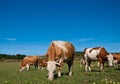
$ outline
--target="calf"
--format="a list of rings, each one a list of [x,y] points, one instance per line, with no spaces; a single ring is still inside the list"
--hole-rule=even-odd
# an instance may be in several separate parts
[[[43,68],[47,66],[48,59],[46,58],[42,58],[41,60],[40,58],[39,65],[41,69],[41,70],[45,69]]]
[[[39,57],[37,56],[28,56],[24,58],[21,63],[20,68],[20,72],[24,70],[26,67],[28,72],[28,69],[29,71],[30,65],[35,65],[35,69],[36,68],[38,67]]]

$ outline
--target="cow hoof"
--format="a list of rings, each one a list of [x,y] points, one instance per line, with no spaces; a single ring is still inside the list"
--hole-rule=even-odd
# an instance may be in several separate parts
[[[61,78],[61,76],[57,76],[60,78]]]

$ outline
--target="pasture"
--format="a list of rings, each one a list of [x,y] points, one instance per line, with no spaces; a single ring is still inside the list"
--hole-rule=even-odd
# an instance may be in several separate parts
[[[106,66],[105,67],[105,71],[103,72],[99,72],[99,68],[97,66],[96,62],[92,63],[92,70],[94,71],[90,72],[86,72],[84,71],[84,67],[82,66],[80,66],[79,61],[75,60],[77,61],[74,61],[73,72],[73,76],[68,76],[67,73],[68,71],[67,64],[64,64],[62,71],[62,77],[60,78],[57,77],[57,72],[55,75],[55,79],[53,81],[49,81],[46,77],[47,73],[46,69],[42,70],[38,70],[38,69],[35,70],[33,66],[31,66],[30,71],[28,71],[24,70],[23,72],[19,72],[19,68],[20,62],[0,62],[0,83],[3,84],[120,84],[120,68],[110,68]]]

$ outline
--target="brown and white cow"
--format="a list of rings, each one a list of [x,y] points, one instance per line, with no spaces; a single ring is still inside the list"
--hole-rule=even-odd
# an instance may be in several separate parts
[[[56,66],[58,66],[58,77],[61,77],[61,71],[63,64],[63,62],[66,62],[68,65],[69,75],[72,75],[72,68],[74,57],[75,48],[74,47],[71,43],[63,41],[52,41],[52,43],[51,43],[49,48],[48,49],[47,53],[48,59],[47,66],[48,74],[48,78],[49,80],[53,80],[54,78],[54,73],[56,69]]]
[[[114,57],[113,64],[115,68],[117,66],[118,68],[118,63],[120,63],[120,54],[113,54],[113,59]]]
[[[36,68],[38,67],[39,57],[37,56],[28,56],[24,58],[21,63],[20,68],[20,72],[24,70],[26,67],[28,72],[28,69],[29,71],[30,65],[35,65],[35,69]]]
[[[48,60],[47,58],[43,58],[39,60],[39,66],[41,69],[42,71],[44,68],[45,66],[46,68]]]
[[[113,60],[113,55],[108,53],[104,47],[97,47],[93,48],[88,48],[84,49],[84,53],[85,67],[85,71],[88,71],[88,68],[90,72],[91,70],[91,66],[90,68],[91,61],[98,61],[100,67],[100,71],[104,71],[104,62],[107,61],[109,66],[113,66],[113,62],[112,64]]]

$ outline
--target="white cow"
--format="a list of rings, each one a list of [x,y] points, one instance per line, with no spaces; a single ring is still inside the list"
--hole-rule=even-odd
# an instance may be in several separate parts
[[[88,71],[88,68],[90,72],[91,70],[91,66],[90,68],[91,61],[98,61],[100,67],[100,71],[104,71],[104,62],[107,61],[108,61],[108,65],[111,66],[113,66],[113,62],[112,64],[113,60],[113,55],[108,53],[105,49],[106,48],[101,47],[98,47],[94,48],[86,48],[84,51],[84,56],[85,64],[84,62],[85,66],[85,71]]]

